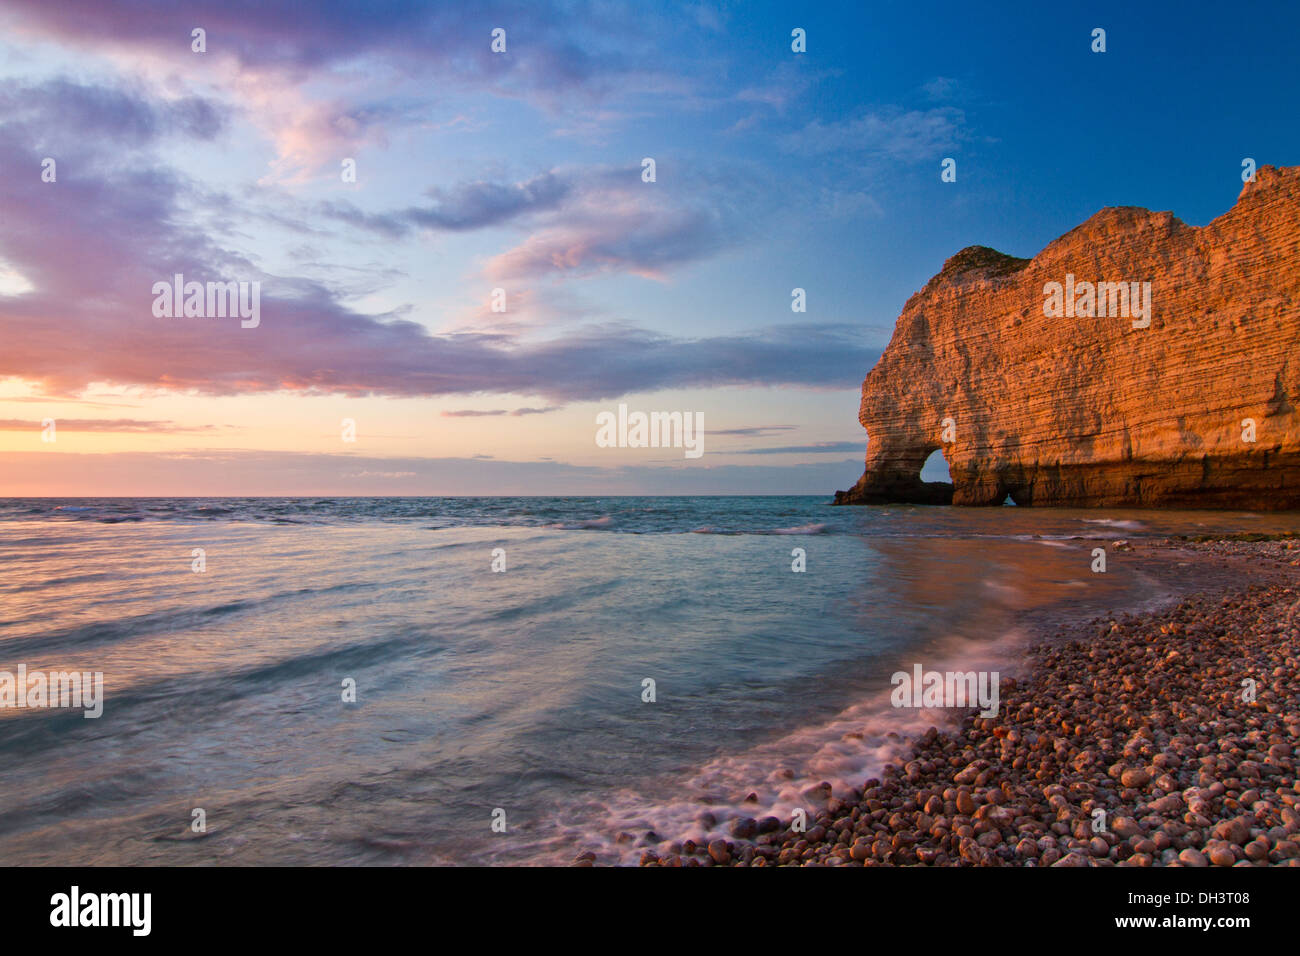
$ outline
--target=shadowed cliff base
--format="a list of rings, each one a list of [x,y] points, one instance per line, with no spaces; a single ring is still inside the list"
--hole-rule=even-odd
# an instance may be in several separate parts
[[[888,347],[863,384],[859,420],[869,435],[864,475],[850,490],[836,492],[835,504],[917,503],[992,506],[1010,500],[1021,506],[1229,508],[1275,510],[1300,508],[1300,357],[1300,168],[1263,166],[1228,212],[1203,227],[1190,227],[1169,213],[1122,206],[1104,209],[1027,260],[976,245],[963,250],[905,304]],[[953,483],[923,482],[919,473],[929,453],[942,448]]]
[[[846,491],[835,491],[834,504],[882,504],[899,503],[941,505],[952,505],[954,497],[954,484],[947,482],[923,482],[916,476],[893,476],[864,474],[852,488]]]

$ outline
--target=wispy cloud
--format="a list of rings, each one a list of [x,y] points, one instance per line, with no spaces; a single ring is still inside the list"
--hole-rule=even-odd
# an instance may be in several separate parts
[[[544,414],[559,410],[564,406],[553,406],[544,408],[525,407],[517,408],[513,410],[499,409],[484,410],[470,409],[443,411],[442,416],[455,418],[464,417],[507,416],[518,417],[530,415]]]
[[[402,237],[417,228],[452,232],[469,231],[502,224],[523,216],[557,208],[571,192],[573,185],[568,176],[549,170],[527,181],[509,183],[478,181],[461,183],[449,189],[433,188],[427,192],[434,202],[424,206],[414,206],[390,213],[368,214],[348,202],[332,201],[322,203],[319,208],[326,216],[356,227],[391,237]]]
[[[805,454],[842,453],[860,451],[865,448],[865,441],[843,441],[839,442],[823,442],[796,446],[766,447],[747,449],[726,453],[733,454],[763,455],[768,454]]]
[[[148,433],[168,434],[212,431],[220,427],[212,424],[193,426],[180,425],[170,421],[155,421],[128,419],[76,419],[54,418],[57,430],[67,432]],[[0,419],[0,431],[41,431],[42,420]]]
[[[830,154],[912,160],[932,157],[937,151],[949,148],[956,143],[962,134],[964,115],[962,111],[949,107],[937,107],[925,110],[884,109],[865,113],[854,118],[827,122],[813,120],[802,129],[783,138],[782,145],[790,153],[807,156]]]
[[[772,426],[751,426],[726,429],[710,429],[710,435],[761,437],[776,432],[795,430],[799,426],[785,425],[774,425]]]
[[[640,165],[623,167],[591,166],[547,170],[522,181],[472,181],[427,191],[433,202],[384,212],[368,212],[345,200],[319,202],[317,211],[329,219],[388,238],[402,238],[417,230],[464,232],[512,224],[529,232],[512,247],[489,258],[482,272],[492,281],[577,277],[624,272],[659,279],[672,269],[698,261],[743,242],[749,232],[746,217],[763,191],[751,171],[734,168],[724,173],[698,169],[669,186],[642,182]]]
[[[923,84],[922,89],[931,100],[938,101],[951,100],[956,96],[960,88],[958,81],[952,78],[943,76],[938,76]]]
[[[111,402],[90,400],[84,398],[47,395],[29,395],[25,396],[0,396],[0,403],[47,404],[75,404],[87,407],[100,407],[107,408],[114,407],[137,408],[141,407],[140,403],[130,402]]]
[[[357,472],[343,473],[340,477],[346,479],[350,479],[354,478],[359,479],[372,478],[388,480],[394,480],[415,477],[417,473],[413,471],[374,471],[365,470]]]
[[[0,83],[0,116],[4,116],[6,125],[22,127],[34,142],[47,145],[60,144],[71,139],[93,139],[103,144],[142,145],[172,135],[207,141],[219,136],[227,122],[228,109],[216,101],[198,95],[163,100],[138,85],[133,89],[84,84],[65,78],[55,78],[39,84],[11,81]]]

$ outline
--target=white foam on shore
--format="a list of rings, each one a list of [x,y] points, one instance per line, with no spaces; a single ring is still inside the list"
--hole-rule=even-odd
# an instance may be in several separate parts
[[[605,800],[582,807],[578,819],[554,820],[556,829],[538,844],[538,863],[567,863],[584,850],[596,853],[599,864],[635,865],[646,848],[665,854],[671,841],[690,839],[701,845],[718,838],[732,840],[731,822],[738,817],[789,819],[797,807],[808,812],[809,828],[821,804],[804,795],[806,791],[828,781],[834,796],[842,798],[872,777],[879,777],[886,763],[910,760],[910,740],[932,727],[950,728],[970,710],[939,708],[896,708],[891,705],[889,675],[882,672],[880,692],[849,706],[825,722],[807,725],[744,752],[717,757],[670,788],[675,797],[660,803],[635,790],[618,791]],[[928,671],[997,671],[1001,679],[1012,675],[1010,665],[1017,660],[1030,635],[1014,628],[992,642],[953,638],[941,649],[911,654],[897,666],[907,668],[918,662]],[[699,819],[707,811],[716,821],[708,827]],[[650,832],[660,839],[645,839]],[[745,801],[751,792],[757,800]]]

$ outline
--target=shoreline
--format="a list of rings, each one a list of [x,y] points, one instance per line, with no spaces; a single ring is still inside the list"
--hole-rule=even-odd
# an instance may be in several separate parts
[[[1291,536],[1236,536],[1106,542],[1107,549],[1141,561],[1140,569],[1166,589],[1144,611],[1085,618],[1059,609],[1025,616],[1032,636],[1017,679],[1005,678],[998,715],[983,719],[973,708],[906,741],[880,775],[840,794],[826,786],[810,788],[806,830],[791,829],[792,819],[733,817],[728,839],[674,841],[641,854],[641,866],[785,865],[1300,866],[1300,802],[1296,779],[1300,734],[1300,543]],[[1255,700],[1248,702],[1241,682],[1255,680]],[[574,865],[593,865],[595,854],[583,853]]]

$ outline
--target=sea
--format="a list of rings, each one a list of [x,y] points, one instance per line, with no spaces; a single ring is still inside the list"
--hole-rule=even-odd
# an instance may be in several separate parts
[[[7,865],[561,865],[590,850],[599,862],[629,864],[670,839],[725,836],[735,816],[791,815],[823,781],[841,792],[880,772],[906,736],[951,718],[946,712],[892,706],[893,674],[921,667],[1017,673],[1034,616],[1082,616],[1153,607],[1175,596],[1119,542],[1217,532],[1300,530],[1300,516],[1220,512],[1076,511],[1016,508],[832,507],[827,496],[667,497],[9,499],[0,501],[0,675],[56,671],[103,675],[102,715],[86,718],[84,708],[0,706],[0,863]],[[1096,570],[1098,540],[1106,550],[1106,570]]]

